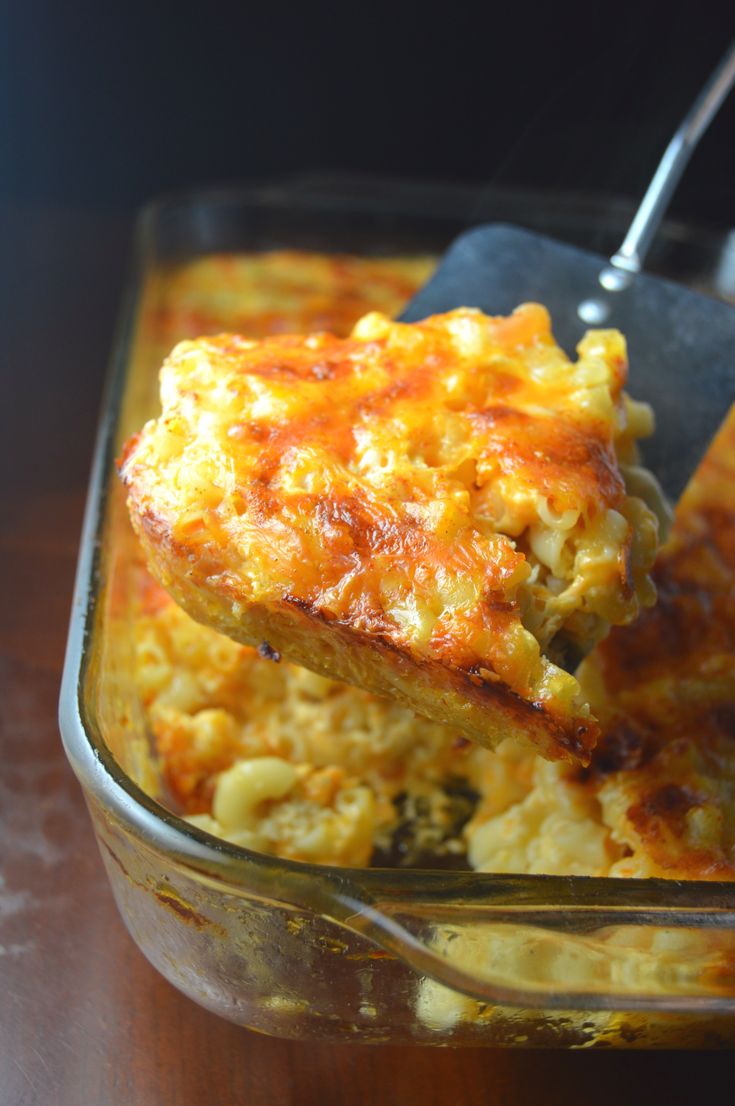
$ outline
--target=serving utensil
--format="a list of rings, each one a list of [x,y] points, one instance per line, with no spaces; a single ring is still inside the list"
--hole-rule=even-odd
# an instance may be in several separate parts
[[[549,308],[558,342],[570,352],[588,327],[615,326],[627,336],[631,365],[631,393],[653,404],[657,417],[657,432],[645,449],[645,461],[672,500],[678,497],[735,397],[735,307],[640,270],[667,207],[691,155],[735,82],[735,45],[734,41],[671,139],[619,250],[608,259],[511,225],[491,224],[475,227],[455,240],[431,280],[413,299],[401,318],[411,322],[461,306],[478,307],[491,314],[506,314],[525,301],[539,301]]]

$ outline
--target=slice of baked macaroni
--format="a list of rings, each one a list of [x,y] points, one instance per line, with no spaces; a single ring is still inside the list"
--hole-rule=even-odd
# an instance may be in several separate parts
[[[651,411],[622,392],[627,370],[625,341],[617,331],[592,331],[581,341],[575,363],[554,342],[547,310],[531,303],[502,319],[465,308],[409,326],[375,313],[363,317],[347,340],[324,334],[272,337],[257,342],[232,334],[179,343],[164,365],[161,378],[162,415],[127,444],[121,464],[132,519],[155,575],[191,615],[237,640],[402,702],[429,718],[454,725],[489,747],[514,734],[551,759],[587,760],[598,730],[575,677],[565,670],[614,624],[626,623],[655,598],[649,572],[657,548],[658,518],[639,496],[627,494],[624,475],[629,465],[637,492],[646,483],[636,466],[636,439],[652,430]]]

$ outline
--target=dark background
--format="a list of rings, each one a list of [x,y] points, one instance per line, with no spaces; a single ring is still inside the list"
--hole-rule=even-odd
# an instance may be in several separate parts
[[[672,131],[735,33],[734,6],[653,1],[611,4],[330,3],[166,3],[101,5],[42,0],[0,1],[0,197],[131,209],[155,193],[190,185],[266,177],[309,170],[336,169],[511,186],[540,186],[637,196],[642,191]],[[731,223],[735,206],[735,99],[731,100],[704,139],[673,206],[677,213],[721,224]]]

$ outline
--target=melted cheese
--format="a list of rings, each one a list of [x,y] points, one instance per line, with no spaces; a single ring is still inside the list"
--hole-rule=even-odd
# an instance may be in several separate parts
[[[617,442],[633,450],[632,407],[621,391],[626,372],[624,342],[616,331],[593,332],[581,343],[579,360],[572,363],[554,343],[546,310],[527,304],[505,320],[462,309],[409,327],[374,313],[363,318],[346,341],[324,334],[256,340],[229,335],[179,343],[164,366],[161,380],[162,416],[128,444],[123,463],[132,517],[157,577],[194,616],[246,643],[270,642],[284,657],[400,700],[429,717],[458,726],[491,747],[513,732],[549,757],[587,760],[596,727],[575,678],[553,661],[569,647],[584,651],[613,623],[626,623],[655,598],[648,573],[657,543],[657,520],[641,500],[627,495],[617,462]]]

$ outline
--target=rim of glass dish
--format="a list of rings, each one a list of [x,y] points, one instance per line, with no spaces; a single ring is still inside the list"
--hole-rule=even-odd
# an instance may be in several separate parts
[[[106,524],[116,430],[126,382],[129,347],[135,324],[139,295],[156,219],[171,204],[222,200],[276,207],[293,204],[286,185],[273,186],[192,190],[155,200],[142,209],[138,218],[103,397],[82,531],[59,706],[60,727],[67,756],[84,789],[108,812],[117,817],[144,845],[163,855],[182,870],[216,882],[226,893],[253,895],[329,915],[366,935],[438,980],[487,1002],[488,987],[473,988],[466,975],[447,967],[447,962],[374,906],[388,902],[464,912],[489,905],[519,912],[518,917],[553,909],[560,920],[566,910],[577,917],[585,911],[618,924],[704,925],[735,929],[735,883],[722,881],[689,881],[576,876],[512,875],[450,870],[334,867],[274,857],[225,842],[191,825],[143,792],[116,762],[92,712],[85,708],[84,691],[91,660],[89,646],[103,581],[100,573],[103,531]],[[653,996],[626,996],[624,1006],[610,997],[584,993],[580,1009],[704,1009],[700,999],[676,996],[663,1005]],[[538,1003],[525,991],[509,992],[505,999],[495,987],[492,1000],[510,1005],[570,1008],[569,1001],[545,994]],[[735,1010],[735,996],[723,1005],[715,999],[707,1010]],[[299,205],[311,206],[308,195],[299,197]],[[407,958],[407,939],[416,945]],[[362,925],[349,924],[360,915]]]

